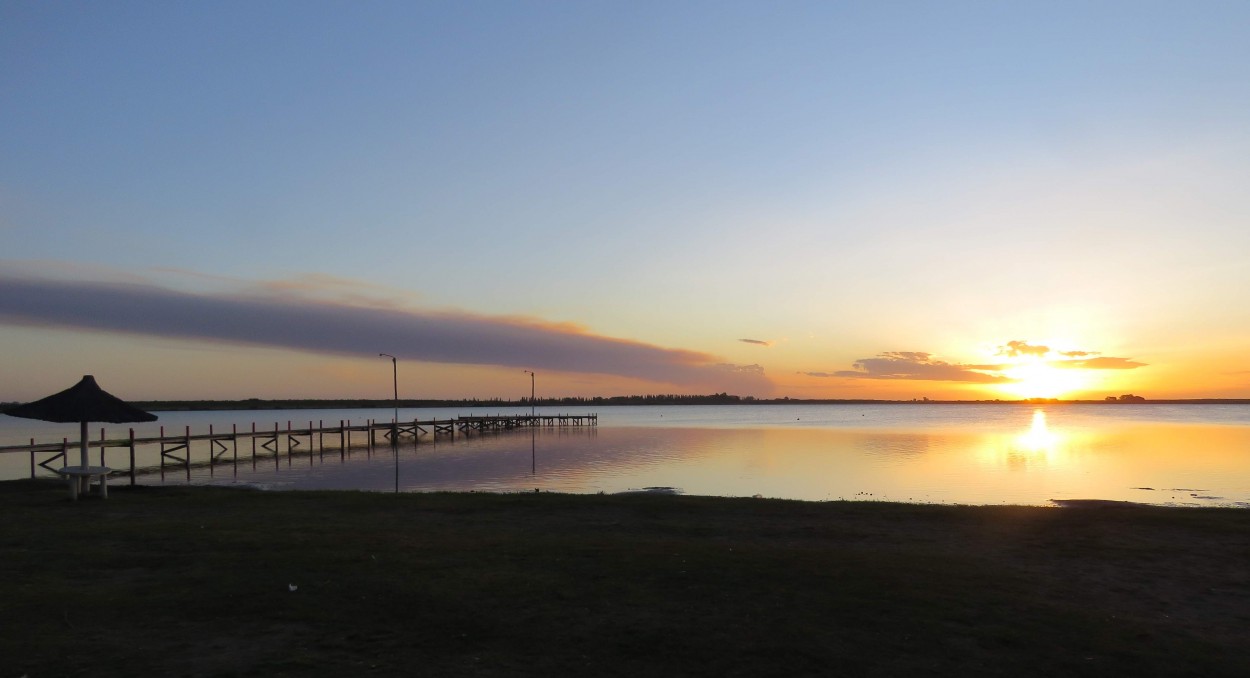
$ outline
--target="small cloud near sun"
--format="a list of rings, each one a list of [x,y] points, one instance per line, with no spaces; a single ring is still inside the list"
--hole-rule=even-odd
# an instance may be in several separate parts
[[[1051,365],[1061,368],[1072,369],[1133,369],[1146,366],[1147,364],[1125,358],[1111,357],[1097,357],[1083,360],[1065,360],[1051,361]]]
[[[1030,345],[1027,341],[1013,340],[1008,341],[1006,345],[1000,347],[995,355],[1001,355],[1009,357],[1032,356],[1040,357],[1044,356],[1050,352],[1050,348],[1046,346],[1038,346]]]
[[[1132,369],[1146,366],[1146,364],[1126,358],[1103,356],[1097,351],[1078,350],[1056,351],[1047,346],[1031,344],[1022,340],[1012,340],[997,349],[995,355],[1016,358],[1043,360],[1046,364],[1056,368],[1071,369],[1109,370]],[[1062,356],[1057,358],[1047,356]]]
[[[767,347],[772,347],[772,341],[761,340],[755,339],[743,338],[738,340],[739,341],[745,343]]]
[[[862,379],[941,381],[979,383],[1001,383],[1011,381],[1009,377],[996,373],[1003,367],[999,365],[979,365],[951,363],[933,358],[931,353],[912,351],[893,351],[880,353],[876,357],[857,360],[852,366],[852,370],[837,371],[831,376]]]
[[[855,361],[851,369],[832,372],[814,371],[799,373],[809,377],[830,378],[960,382],[974,384],[1019,385],[1038,388],[1041,381],[1049,380],[1048,388],[1053,391],[1058,390],[1060,380],[1046,375],[1057,375],[1056,368],[1067,370],[1122,370],[1143,367],[1143,363],[1126,358],[1102,356],[1097,352],[1081,350],[1055,351],[1048,346],[1031,344],[1022,340],[1014,340],[996,348],[995,355],[1006,358],[1001,363],[981,364],[950,362],[936,358],[931,353],[919,351],[889,351]]]

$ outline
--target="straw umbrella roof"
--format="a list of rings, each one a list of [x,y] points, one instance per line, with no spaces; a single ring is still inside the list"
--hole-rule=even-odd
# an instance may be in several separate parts
[[[54,422],[68,423],[97,422],[119,423],[155,421],[157,416],[130,405],[101,389],[91,375],[87,375],[75,386],[37,401],[15,407],[3,412],[11,416]]]

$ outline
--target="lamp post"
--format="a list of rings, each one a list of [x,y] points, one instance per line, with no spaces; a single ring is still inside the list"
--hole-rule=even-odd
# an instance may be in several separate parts
[[[535,417],[535,373],[530,370],[523,370],[531,376],[531,417]]]
[[[395,489],[395,493],[399,494],[399,465],[398,458],[399,444],[398,435],[399,431],[398,426],[398,402],[397,379],[397,360],[395,356],[388,354],[380,353],[378,357],[388,357],[392,360],[393,374],[393,399],[394,413],[392,426],[391,439],[394,461]],[[417,432],[414,424],[414,436]]]
[[[398,406],[397,379],[397,360],[395,356],[381,352],[378,357],[387,357],[392,360],[393,370],[393,394],[394,414],[393,423],[397,425],[398,421],[398,416],[397,412]]]
[[[525,370],[523,371],[531,376],[531,467],[531,475],[536,475],[536,434],[537,430],[535,418],[535,373],[531,370]]]

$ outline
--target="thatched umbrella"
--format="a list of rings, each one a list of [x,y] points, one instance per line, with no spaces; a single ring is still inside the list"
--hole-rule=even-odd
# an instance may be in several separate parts
[[[81,466],[84,470],[90,466],[88,459],[88,422],[99,422],[118,423],[155,421],[157,416],[132,406],[101,389],[91,375],[87,375],[75,386],[37,401],[15,407],[4,412],[11,416],[61,423],[79,422],[81,427]]]

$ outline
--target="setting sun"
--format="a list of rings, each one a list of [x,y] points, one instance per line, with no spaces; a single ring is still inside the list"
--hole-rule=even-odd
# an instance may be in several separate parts
[[[1034,360],[1004,369],[1003,374],[1014,381],[999,386],[1003,391],[1022,398],[1056,398],[1068,395],[1087,386],[1090,379],[1087,370],[1068,368],[1058,368],[1040,360]]]

